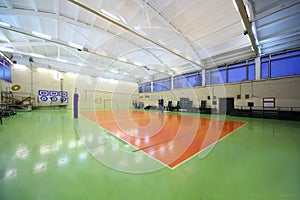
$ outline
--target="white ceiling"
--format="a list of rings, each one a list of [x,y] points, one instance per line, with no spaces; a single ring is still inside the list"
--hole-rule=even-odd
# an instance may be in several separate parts
[[[35,67],[46,67],[58,70],[130,81],[140,81],[155,80],[219,65],[238,61],[254,57],[261,54],[267,54],[300,47],[300,1],[267,0],[235,0],[111,0],[0,0],[0,22],[7,23],[0,25],[0,50],[20,64],[31,64]],[[250,21],[252,26],[248,34],[242,34]],[[43,36],[36,36],[32,31],[45,34],[52,37],[47,39]],[[74,48],[70,42],[83,46]],[[242,18],[243,14],[247,13],[248,18]],[[33,62],[29,62],[29,57],[33,57]],[[69,61],[65,63],[57,58]],[[114,16],[107,17],[107,12]],[[251,44],[250,36],[254,38]],[[38,58],[41,54],[45,58]],[[256,47],[260,50],[255,52]]]

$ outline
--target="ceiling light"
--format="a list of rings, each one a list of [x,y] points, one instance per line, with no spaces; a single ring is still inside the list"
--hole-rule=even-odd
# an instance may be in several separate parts
[[[181,54],[179,53],[181,52],[175,49],[173,49],[173,52],[177,54]]]
[[[96,51],[96,53],[103,56],[107,56],[107,53],[103,51]]]
[[[68,42],[68,44],[72,47],[76,48],[77,49],[83,49],[83,46],[80,45],[72,42]]]
[[[0,26],[6,27],[10,28],[12,26],[9,24],[4,22],[0,22]]]
[[[138,66],[142,66],[142,64],[137,62],[134,62],[132,63]]]
[[[68,61],[64,59],[58,58],[56,58],[56,61],[66,63],[68,63]]]
[[[239,12],[237,5],[235,0],[232,0],[234,6],[236,11]]]
[[[189,56],[186,56],[186,59],[191,60],[193,59]]]
[[[135,31],[144,35],[147,35],[147,33],[141,30],[139,26],[134,26],[133,28]]]
[[[66,75],[70,77],[76,77],[78,75],[75,73],[71,72],[67,72]]]
[[[14,52],[14,49],[10,48],[2,47],[0,47],[0,51],[9,52]]]
[[[130,74],[126,73],[128,72],[124,72],[123,75],[125,75],[125,76]]]
[[[105,70],[101,67],[95,67],[95,69],[100,70]]]
[[[112,14],[105,10],[102,9],[99,11],[103,12],[101,13],[108,17],[114,20],[119,21],[119,18],[116,16]]]
[[[15,64],[13,65],[14,67],[15,68],[19,70],[23,70],[27,69],[27,66],[19,64]]]
[[[244,30],[246,30],[246,27],[243,20],[242,19],[240,20]]]
[[[118,60],[123,62],[127,62],[127,59],[123,57],[119,57],[121,58],[118,58]]]
[[[165,46],[166,46],[166,43],[162,42],[164,41],[158,40],[157,41],[157,42]]]
[[[118,73],[118,70],[114,69],[112,69],[111,72],[114,73]]]
[[[41,33],[34,31],[32,31],[32,35],[33,33],[34,35],[39,37],[42,38],[49,40],[53,39],[52,38],[51,36]]]
[[[44,58],[44,56],[39,54],[33,53],[29,53],[31,56],[40,58]]]
[[[127,24],[127,21],[121,16],[119,16],[124,23]]]
[[[37,68],[37,71],[42,72],[47,72],[49,70],[45,68]]]
[[[82,63],[76,63],[76,65],[84,67],[82,66],[86,66],[86,64]]]

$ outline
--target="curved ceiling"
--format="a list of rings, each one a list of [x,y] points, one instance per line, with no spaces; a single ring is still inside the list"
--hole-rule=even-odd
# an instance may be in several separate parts
[[[299,1],[237,0],[138,0],[78,0],[54,0],[50,1],[42,0],[0,0],[0,50],[19,63],[39,67],[44,67],[94,76],[142,82],[149,80],[155,80],[186,73],[223,64],[242,60],[260,55],[299,47],[299,20]],[[246,29],[249,34],[243,34]],[[31,56],[33,62],[28,61]]]

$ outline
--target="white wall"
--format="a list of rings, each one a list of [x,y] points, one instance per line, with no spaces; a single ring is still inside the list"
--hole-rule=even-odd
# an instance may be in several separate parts
[[[167,106],[167,100],[172,100],[173,105],[175,106],[180,97],[189,97],[193,102],[193,106],[198,107],[201,100],[207,100],[207,106],[219,109],[218,108],[218,104],[215,106],[211,104],[214,95],[216,98],[217,102],[219,98],[230,97],[235,98],[235,106],[247,106],[248,102],[254,102],[255,106],[263,106],[263,97],[275,97],[275,106],[284,107],[300,107],[300,94],[299,90],[300,86],[300,76],[297,77],[290,77],[274,79],[252,81],[246,82],[229,84],[209,86],[197,87],[190,89],[178,89],[170,91],[157,92],[149,93],[143,93],[139,95],[139,100],[144,102],[145,106],[148,105],[157,105],[159,97],[163,97],[165,100]],[[245,94],[249,94],[250,99],[245,99]],[[237,95],[241,94],[241,99],[237,99]],[[210,95],[210,100],[206,99]]]
[[[276,97],[276,106],[283,107],[300,107],[300,94],[299,90],[300,84],[300,76],[296,77],[290,77],[274,79],[250,81],[248,82],[209,86],[198,87],[191,89],[179,89],[168,91],[138,94],[138,85],[135,83],[121,81],[117,81],[81,75],[75,76],[71,76],[67,73],[63,73],[55,71],[40,72],[35,68],[18,69],[14,67],[12,73],[13,84],[8,84],[2,81],[1,86],[3,91],[13,85],[18,83],[21,87],[20,93],[33,93],[36,98],[38,89],[55,90],[60,91],[60,79],[63,78],[64,90],[69,92],[70,97],[68,105],[72,107],[72,99],[75,87],[78,89],[80,108],[127,108],[132,107],[132,101],[144,102],[144,105],[157,105],[160,97],[164,97],[167,106],[168,99],[172,101],[175,107],[180,97],[189,97],[193,102],[193,106],[198,107],[201,100],[207,100],[207,107],[218,108],[218,104],[215,106],[211,104],[214,95],[216,99],[224,97],[231,97],[235,98],[235,106],[247,106],[248,101],[253,101],[256,106],[262,106],[262,101],[263,97]],[[249,94],[251,99],[245,99],[245,94]],[[237,94],[241,94],[241,99],[237,99]],[[36,106],[40,104],[35,101]],[[206,99],[210,96],[211,100]]]
[[[38,103],[37,98],[38,90],[42,89],[49,90],[54,90],[61,91],[61,79],[63,79],[63,90],[69,92],[69,99],[68,106],[70,109],[73,105],[73,94],[76,87],[79,95],[79,106],[82,108],[127,108],[132,107],[132,100],[137,98],[135,96],[138,91],[138,87],[137,83],[111,80],[100,78],[54,71],[55,70],[45,70],[41,71],[37,68],[33,67],[27,67],[23,69],[13,67],[12,72],[12,78],[13,82],[9,86],[17,84],[21,86],[20,94],[28,94],[33,93],[35,97],[34,106],[49,106],[51,103]]]

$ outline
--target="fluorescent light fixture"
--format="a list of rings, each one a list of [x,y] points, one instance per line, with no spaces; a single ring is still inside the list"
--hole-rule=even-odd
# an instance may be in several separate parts
[[[66,63],[68,63],[68,61],[64,59],[58,58],[56,58],[56,61]]]
[[[99,54],[103,56],[107,56],[107,53],[103,51],[96,51],[97,54]]]
[[[49,70],[45,68],[37,68],[37,71],[40,72],[47,72]]]
[[[237,5],[235,0],[232,0],[234,6],[236,11],[239,12]]]
[[[242,19],[241,18],[241,22],[244,30],[246,30],[246,27]]]
[[[143,31],[140,29],[136,31],[144,35],[147,35],[147,33]]]
[[[15,64],[13,65],[14,67],[15,68],[19,70],[23,70],[27,69],[27,66],[19,64]]]
[[[4,22],[0,22],[0,26],[6,27],[10,28],[12,26],[9,24]]]
[[[199,60],[196,60],[197,65],[198,64],[201,64]]]
[[[51,36],[41,33],[34,31],[32,31],[32,35],[33,33],[34,35],[39,37],[42,38],[49,40],[53,39],[52,38]]]
[[[82,63],[76,63],[76,65],[84,67],[82,66],[86,66],[86,64]]]
[[[161,44],[166,46],[166,43],[162,42],[164,41],[158,40],[156,41]]]
[[[142,64],[137,62],[134,62],[132,63],[138,66],[142,66]]]
[[[127,24],[127,21],[121,16],[119,16],[124,23]]]
[[[77,49],[83,49],[83,46],[80,45],[72,42],[68,42],[68,44],[72,47],[76,48]]]
[[[95,67],[95,69],[100,70],[105,70],[103,68],[99,67]]]
[[[44,56],[40,54],[33,53],[29,53],[31,56],[40,58],[44,58]]]
[[[67,72],[66,75],[70,77],[76,77],[78,75],[76,74],[71,72]]]
[[[249,34],[246,35],[246,36],[250,44],[251,44],[251,40]]]
[[[173,52],[177,53],[175,54],[180,54],[180,51],[179,51],[175,49],[173,49]]]
[[[127,62],[127,59],[123,57],[118,58],[119,61]]]
[[[258,47],[259,43],[259,42],[257,38],[255,38],[255,42]]]
[[[134,75],[134,77],[139,78],[141,77],[138,75]]]
[[[111,72],[114,73],[118,73],[118,70],[114,69],[112,69]]]
[[[149,77],[144,77],[145,80],[149,80]]]
[[[14,49],[10,48],[2,47],[0,47],[0,51],[9,52],[14,52]]]
[[[107,80],[113,83],[117,83],[119,81],[111,78]]]
[[[123,75],[128,76],[126,75],[130,75],[126,72],[124,72]]]
[[[141,30],[139,26],[134,26],[133,28],[135,31],[144,35],[147,35],[147,33],[142,30]]]
[[[119,21],[120,19],[116,16],[112,14],[105,10],[102,9],[100,10],[102,13],[103,14],[111,19],[116,20],[114,21]]]
[[[189,56],[186,56],[186,59],[191,60],[193,59]]]

